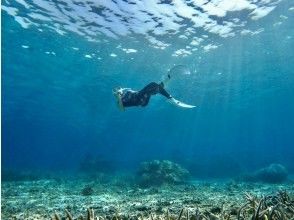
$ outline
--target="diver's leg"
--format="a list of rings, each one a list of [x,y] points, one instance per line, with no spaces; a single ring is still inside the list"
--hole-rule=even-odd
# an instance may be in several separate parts
[[[153,82],[150,83],[141,90],[139,91],[139,95],[145,95],[145,94],[149,95],[153,95],[158,93],[158,89],[159,85],[157,83]]]
[[[164,84],[162,83],[158,84],[154,82],[151,82],[141,90],[138,93],[138,100],[140,100],[142,106],[146,106],[148,103],[151,96],[152,95],[158,94],[158,93],[164,96],[169,99],[171,98],[171,95],[163,88]]]
[[[150,83],[141,90],[138,92],[137,99],[140,103],[141,106],[146,106],[149,102],[151,95],[154,95],[158,93],[158,84],[154,82]]]
[[[164,86],[161,86],[161,84],[164,85],[163,84],[162,82],[159,86],[159,93],[169,99],[173,97],[162,87]]]
[[[158,84],[154,82],[152,82],[150,83],[140,91],[139,92],[139,96],[141,97],[147,95],[149,96],[154,95],[159,93],[167,98],[171,98],[171,96],[164,88],[164,84],[162,83]]]

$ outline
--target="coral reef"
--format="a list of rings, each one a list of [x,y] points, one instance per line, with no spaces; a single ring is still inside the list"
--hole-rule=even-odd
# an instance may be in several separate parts
[[[286,180],[288,175],[288,171],[287,170],[283,165],[279,164],[271,164],[271,165],[262,169],[258,170],[255,174],[255,178],[263,182],[272,183],[280,183]]]
[[[140,168],[137,174],[138,174],[138,182],[140,186],[144,187],[155,186],[159,186],[163,184],[174,184],[183,183],[188,178],[189,174],[189,172],[185,169],[180,166],[180,165],[167,160],[160,161],[158,160],[153,160],[155,161],[141,163]]]
[[[279,164],[271,164],[270,166],[258,170],[253,173],[246,174],[241,177],[241,179],[246,181],[253,182],[275,183],[281,183],[287,180],[288,172],[286,168],[283,165]]]

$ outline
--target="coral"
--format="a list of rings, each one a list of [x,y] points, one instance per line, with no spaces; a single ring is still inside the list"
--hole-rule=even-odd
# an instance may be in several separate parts
[[[272,183],[279,183],[283,182],[287,179],[288,173],[287,169],[282,165],[280,164],[271,164],[271,165],[262,169],[258,170],[255,174],[255,178],[263,182]]]
[[[249,219],[248,217],[251,216],[250,219],[254,220],[265,219],[293,219],[294,215],[294,208],[293,201],[290,197],[286,192],[280,192],[276,195],[266,196],[260,199],[258,199],[247,193],[245,194],[247,201],[238,211],[238,220]]]
[[[288,172],[286,168],[283,165],[279,164],[272,164],[267,167],[260,169],[252,173],[246,174],[241,177],[241,181],[242,180],[250,182],[255,182],[274,183],[281,183],[287,180]]]
[[[60,220],[65,219],[72,220],[76,219],[81,220],[95,220],[99,218],[97,217],[96,219],[95,214],[93,209],[88,209],[87,212],[87,214],[85,218],[81,215],[77,218],[73,218],[72,214],[67,210],[65,210],[66,217],[65,218],[61,218],[56,212],[51,219],[52,220]]]
[[[159,186],[163,184],[176,184],[184,182],[188,178],[189,174],[189,172],[185,169],[180,166],[180,165],[167,160],[160,161],[158,160],[153,160],[155,161],[141,163],[140,168],[137,174],[138,174],[138,181],[139,185],[144,187],[155,186]]]

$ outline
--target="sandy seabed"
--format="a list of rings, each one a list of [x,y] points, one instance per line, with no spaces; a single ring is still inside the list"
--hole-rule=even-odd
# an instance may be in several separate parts
[[[148,219],[152,220],[159,219],[166,219],[170,220],[177,219],[189,220],[206,219],[238,219],[238,213],[242,207],[246,204],[250,206],[250,199],[254,207],[258,207],[259,201],[266,196],[269,198],[282,192],[287,192],[288,197],[289,209],[283,219],[294,219],[294,213],[291,212],[291,207],[294,207],[294,186],[292,182],[280,184],[247,183],[231,181],[194,181],[184,185],[153,187],[145,189],[129,184],[121,182],[107,183],[102,183],[98,181],[88,181],[80,179],[81,180],[48,180],[28,181],[2,182],[1,200],[2,212],[1,219],[59,219],[70,219],[70,217],[62,217],[67,215],[65,209],[69,212],[73,219],[91,219],[90,216],[86,217],[89,207],[95,214],[95,219]],[[251,219],[251,214],[254,215],[254,210],[247,206],[248,215],[248,219]],[[246,214],[243,213],[239,219],[247,219]],[[272,207],[268,207],[268,213],[272,212]],[[253,199],[256,199],[255,206]],[[86,218],[81,218],[82,214]],[[264,219],[265,217],[255,219]]]

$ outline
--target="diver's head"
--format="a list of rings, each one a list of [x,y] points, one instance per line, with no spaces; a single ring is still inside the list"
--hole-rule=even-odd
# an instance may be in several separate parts
[[[123,93],[123,89],[121,87],[117,87],[112,90],[114,96],[115,95],[122,95]]]
[[[113,94],[116,98],[118,107],[119,107],[119,109],[123,111],[124,109],[124,107],[122,103],[123,89],[124,88],[118,87],[117,87],[112,90]]]

